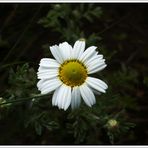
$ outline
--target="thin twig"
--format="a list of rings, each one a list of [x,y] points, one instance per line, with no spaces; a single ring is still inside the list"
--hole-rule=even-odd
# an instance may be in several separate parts
[[[128,17],[129,17],[129,14],[128,14],[124,16],[115,22],[113,23],[109,26],[104,29],[97,34],[99,35],[103,33],[115,26]]]
[[[0,30],[0,33],[2,33],[5,28],[5,26],[6,28],[9,23],[14,17],[16,13],[16,11],[19,5],[17,3],[16,5],[15,3],[14,8],[10,13],[4,22],[4,23]]]
[[[49,95],[50,94],[42,95],[40,94],[35,96],[24,98],[18,99],[5,102],[1,103],[0,102],[0,106],[6,104],[12,103],[21,102],[25,101],[39,98],[44,97]]]
[[[28,23],[28,24],[18,39],[14,45],[11,49],[6,56],[3,61],[4,62],[7,60],[14,50],[18,44],[22,39],[24,36],[26,32],[30,27],[32,25],[33,21],[36,17],[38,14],[40,10],[43,6],[44,5],[40,5],[39,9],[38,10],[33,16],[30,21],[30,23]]]

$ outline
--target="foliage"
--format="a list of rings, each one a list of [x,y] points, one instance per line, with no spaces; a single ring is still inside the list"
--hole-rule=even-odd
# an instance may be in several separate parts
[[[48,12],[47,16],[40,19],[38,23],[43,25],[46,28],[51,28],[55,31],[59,32],[62,39],[65,39],[66,41],[73,42],[79,38],[82,37],[86,37],[82,28],[84,27],[84,22],[93,22],[96,18],[100,18],[102,14],[102,10],[101,7],[95,7],[95,5],[93,4],[86,5],[82,4],[77,7],[77,6],[70,4],[56,4],[51,6],[53,8]],[[94,39],[98,37],[96,36],[98,35],[92,34],[92,38],[94,35]]]

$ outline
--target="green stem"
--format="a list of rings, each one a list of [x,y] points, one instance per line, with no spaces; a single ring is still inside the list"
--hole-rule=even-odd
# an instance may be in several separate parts
[[[21,102],[33,99],[43,97],[48,95],[50,94],[43,95],[39,95],[41,94],[34,96],[20,99],[13,100],[1,103],[0,102],[0,106],[6,104],[12,103]]]

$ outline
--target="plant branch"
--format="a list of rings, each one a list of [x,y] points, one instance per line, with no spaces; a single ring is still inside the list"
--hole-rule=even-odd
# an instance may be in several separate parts
[[[39,98],[44,97],[50,94],[42,95],[40,94],[38,95],[25,98],[18,99],[5,102],[1,103],[0,102],[0,106],[6,104],[12,103],[21,102],[25,101]]]

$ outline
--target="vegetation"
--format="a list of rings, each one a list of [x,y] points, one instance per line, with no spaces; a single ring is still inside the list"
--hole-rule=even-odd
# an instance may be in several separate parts
[[[0,144],[53,144],[58,145],[67,144],[71,145],[78,144],[131,144],[148,144],[147,115],[148,111],[147,109],[148,103],[147,99],[148,79],[147,73],[148,71],[146,63],[148,56],[147,27],[148,23],[147,19],[147,5],[143,4],[103,4],[78,3],[74,4],[70,3],[48,4],[4,4],[0,3],[0,22],[1,26],[0,33],[0,56],[1,60],[0,71],[1,75],[0,84]],[[104,71],[98,72],[95,76],[105,81],[109,87],[106,94],[96,96],[97,103],[91,108],[82,103],[79,109],[72,111],[70,108],[66,111],[60,110],[56,107],[52,107],[51,99],[52,95],[41,95],[36,86],[38,81],[36,73],[40,59],[44,57],[52,57],[49,50],[49,46],[65,41],[73,45],[78,38],[86,38],[87,47],[93,45],[97,46],[100,53],[103,54],[108,66]]]

